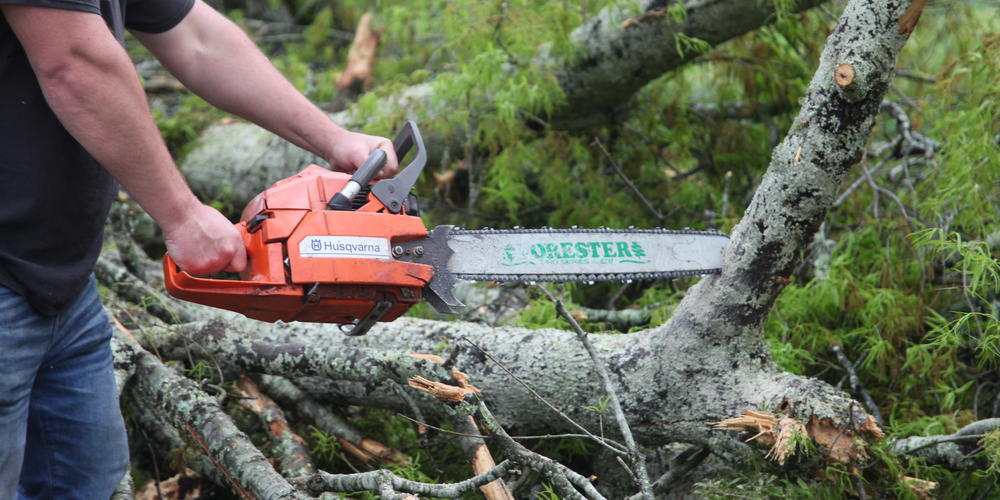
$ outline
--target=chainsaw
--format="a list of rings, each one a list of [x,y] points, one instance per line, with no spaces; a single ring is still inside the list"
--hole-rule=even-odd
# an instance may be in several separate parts
[[[166,290],[179,299],[234,311],[256,320],[340,323],[340,329],[350,335],[363,335],[377,322],[394,320],[423,299],[440,312],[450,313],[463,305],[451,292],[458,279],[501,282],[644,280],[719,273],[728,236],[716,231],[649,229],[488,229],[466,230],[443,224],[428,231],[419,215],[418,199],[411,191],[427,161],[427,152],[415,122],[407,122],[392,143],[400,161],[414,148],[412,161],[393,178],[374,180],[387,159],[384,151],[376,149],[352,175],[311,165],[292,177],[277,182],[249,202],[236,226],[247,249],[248,265],[237,280],[196,277],[180,270],[169,254],[163,260]]]

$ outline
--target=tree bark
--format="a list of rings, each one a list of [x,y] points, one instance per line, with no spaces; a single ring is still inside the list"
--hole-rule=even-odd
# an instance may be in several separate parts
[[[697,50],[684,50],[677,40],[679,34],[698,39],[715,46],[754,30],[772,21],[776,17],[775,2],[749,2],[738,0],[684,1],[685,16],[679,21],[670,20],[667,10],[669,2],[661,0],[635,0],[607,8],[572,33],[572,41],[580,52],[574,60],[562,62],[557,70],[560,86],[567,97],[565,103],[553,112],[551,125],[560,129],[570,129],[618,121],[623,114],[621,109],[642,86],[665,73],[677,68],[701,55]],[[799,0],[791,6],[791,12],[800,12],[821,4],[825,0]]]

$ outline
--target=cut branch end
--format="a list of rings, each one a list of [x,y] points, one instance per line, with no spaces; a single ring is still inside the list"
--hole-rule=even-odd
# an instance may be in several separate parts
[[[852,65],[848,63],[843,63],[838,66],[835,71],[835,80],[838,86],[842,88],[846,88],[852,84],[855,78],[856,72]]]

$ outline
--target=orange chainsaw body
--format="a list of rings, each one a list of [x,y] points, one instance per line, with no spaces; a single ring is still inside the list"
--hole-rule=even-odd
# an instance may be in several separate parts
[[[295,176],[279,181],[253,199],[246,207],[238,224],[248,255],[248,264],[238,280],[211,279],[195,277],[179,270],[169,255],[164,258],[165,285],[170,294],[184,300],[234,311],[262,321],[294,321],[348,323],[377,313],[379,321],[392,321],[422,299],[422,289],[434,276],[433,266],[400,261],[393,257],[396,244],[426,238],[428,233],[420,217],[407,214],[406,209],[393,214],[369,192],[366,202],[355,210],[327,210],[327,202],[351,179],[350,175],[311,165]]]

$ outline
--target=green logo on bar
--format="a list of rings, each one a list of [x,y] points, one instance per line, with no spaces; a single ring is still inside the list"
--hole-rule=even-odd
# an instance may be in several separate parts
[[[506,262],[501,263],[505,266],[514,266],[544,264],[548,265],[557,264],[604,264],[627,263],[644,264],[651,261],[645,258],[647,253],[640,243],[623,241],[579,241],[575,242],[567,241],[558,243],[536,243],[529,246],[517,246],[510,244],[503,249]]]

